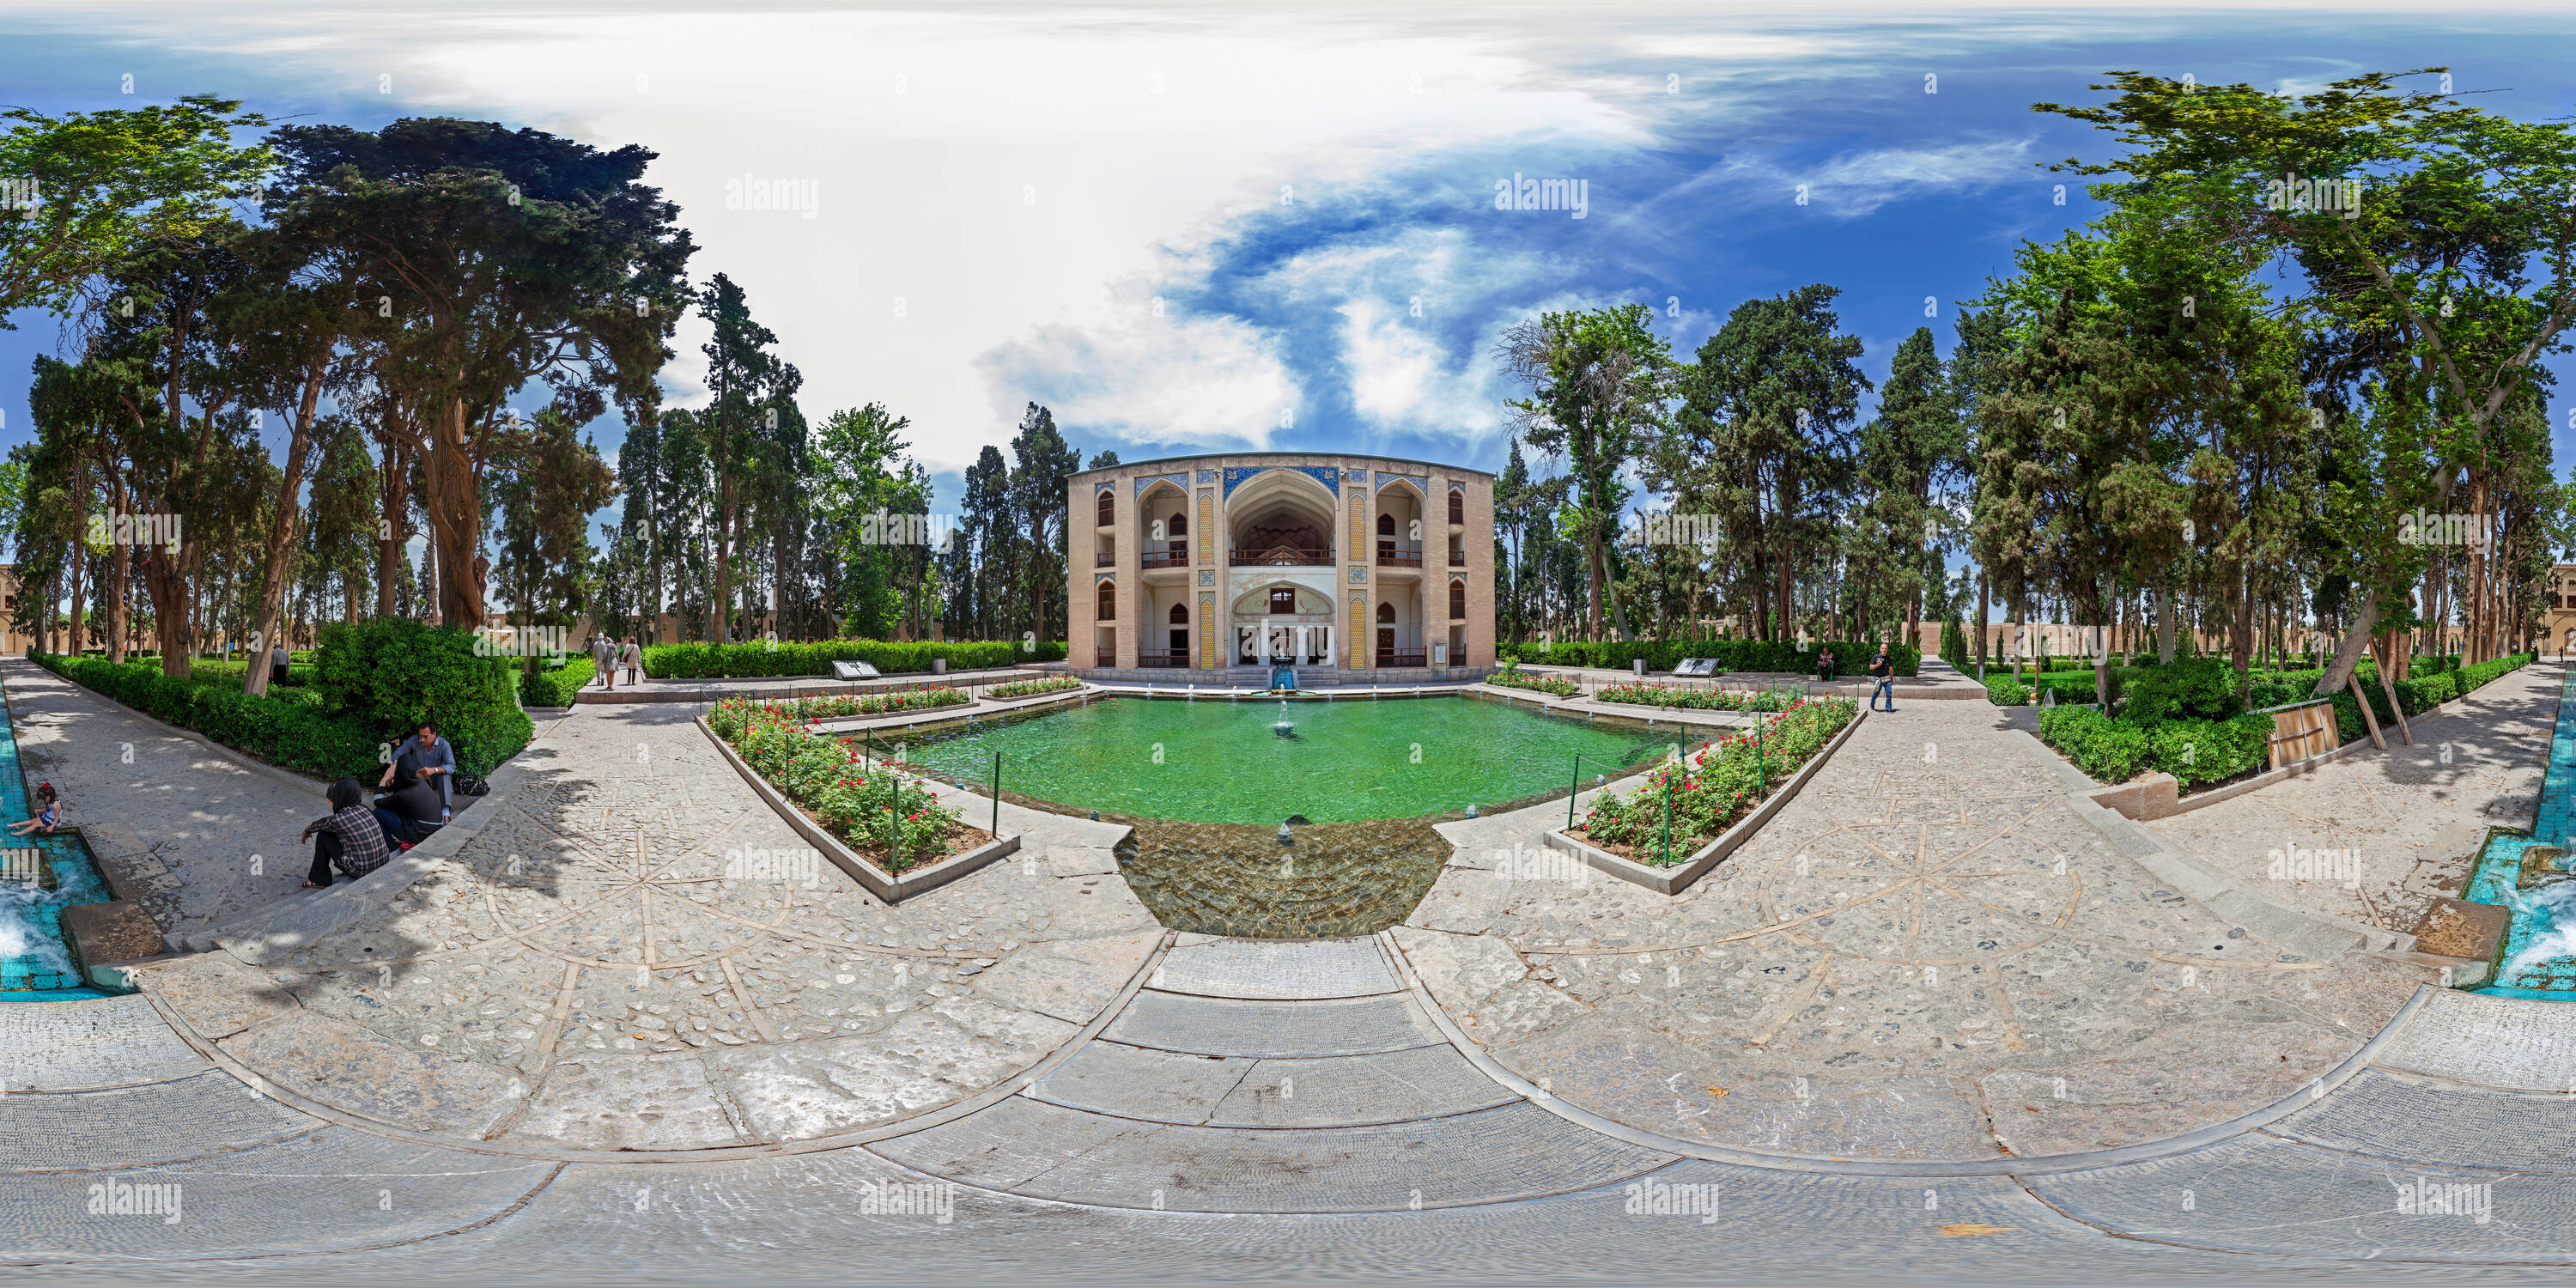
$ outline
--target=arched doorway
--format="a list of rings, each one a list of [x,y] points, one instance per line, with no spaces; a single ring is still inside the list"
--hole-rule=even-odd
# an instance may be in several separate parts
[[[1396,653],[1396,610],[1391,602],[1382,601],[1376,611],[1376,652],[1381,666],[1393,666]]]
[[[1188,610],[1184,604],[1175,603],[1169,611],[1169,654],[1176,658],[1185,657],[1189,651],[1188,626]]]

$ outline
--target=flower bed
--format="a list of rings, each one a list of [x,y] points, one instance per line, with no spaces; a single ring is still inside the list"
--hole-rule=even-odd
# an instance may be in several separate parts
[[[1581,691],[1579,684],[1560,677],[1522,673],[1515,662],[1506,660],[1501,669],[1486,677],[1485,684],[1544,693],[1561,698],[1574,696]]]
[[[1858,703],[1849,697],[1795,700],[1756,735],[1748,732],[1719,740],[1677,762],[1668,762],[1648,772],[1641,786],[1626,795],[1602,794],[1585,814],[1581,828],[1569,833],[1597,847],[1643,863],[1661,862],[1668,798],[1672,855],[1685,856],[1721,835],[1734,821],[1753,809],[1858,715]]]
[[[756,772],[852,850],[897,873],[970,849],[990,839],[987,833],[965,826],[956,811],[940,803],[921,779],[906,780],[899,762],[863,761],[858,748],[812,733],[790,708],[812,703],[851,702],[845,698],[804,699],[794,703],[758,702],[736,698],[717,703],[706,722]]]
[[[1068,677],[1055,677],[1004,684],[990,688],[985,691],[986,698],[998,701],[1080,688],[1082,682]]]
[[[1778,689],[1761,691],[1706,689],[1642,684],[1622,684],[1603,687],[1594,695],[1598,701],[1672,708],[1731,711],[1778,712],[1787,710],[1803,699],[1791,691]]]

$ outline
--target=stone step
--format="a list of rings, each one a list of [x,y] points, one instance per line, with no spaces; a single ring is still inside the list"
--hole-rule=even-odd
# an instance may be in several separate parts
[[[1101,1036],[1129,1045],[1199,1055],[1284,1058],[1364,1054],[1446,1044],[1407,994],[1300,1002],[1220,999],[1148,990],[1141,991]]]
[[[1294,941],[1225,938],[1177,945],[1166,956],[1149,982],[1157,990],[1214,997],[1262,1000],[1326,999],[1395,993],[1403,990],[1372,938]]]
[[[1260,1130],[1139,1123],[1015,1096],[966,1118],[870,1146],[871,1151],[911,1168],[1033,1197],[1128,1208],[1252,1213],[1398,1211],[1525,1199],[1615,1183],[1668,1164],[1676,1157],[1594,1133],[1523,1101],[1447,1117],[1381,1126]]]
[[[1298,1059],[1215,1058],[1144,1049],[1095,1040],[1026,1091],[1030,1097],[1090,1112],[1171,1124],[1240,1127],[1329,1127],[1379,1125],[1488,1108],[1520,1098],[1491,1080],[1450,1047],[1425,1047],[1367,1055]]]
[[[2270,1134],[2413,1166],[2510,1168],[2519,1171],[2576,1173],[2576,1098],[2561,1092],[2514,1091],[2468,1086],[2374,1069],[2366,1069],[2326,1097],[2265,1128]]]

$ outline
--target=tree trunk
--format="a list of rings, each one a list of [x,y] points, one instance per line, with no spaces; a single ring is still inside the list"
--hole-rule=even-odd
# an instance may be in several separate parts
[[[2312,693],[2311,697],[2328,697],[2344,688],[2354,668],[2360,659],[2378,619],[2378,591],[2374,588],[2367,593],[2359,606],[2355,609],[2335,654]]]
[[[390,619],[403,612],[397,598],[402,571],[408,564],[404,551],[407,537],[410,481],[408,455],[398,447],[390,433],[379,435],[381,461],[379,483],[381,507],[377,565],[377,597],[376,612],[378,619]]]
[[[720,434],[718,443],[719,503],[716,527],[715,572],[713,600],[716,609],[709,614],[708,641],[712,644],[726,644],[732,611],[731,580],[731,560],[732,532],[735,501],[735,483],[725,463],[726,436]]]
[[[1981,563],[1978,570],[1978,605],[1975,629],[1977,676],[1982,683],[1986,676],[1987,661],[1990,654],[1989,642],[1990,634],[1987,623],[1990,612],[1989,583],[1986,567]]]
[[[426,484],[432,540],[438,548],[440,572],[437,603],[441,624],[470,631],[480,629],[486,617],[485,571],[478,563],[481,511],[480,498],[467,441],[466,408],[462,398],[452,398],[443,410],[440,431],[430,446]]]
[[[307,465],[313,422],[327,366],[319,361],[310,367],[294,422],[281,475],[281,487],[273,507],[265,554],[265,562],[250,642],[255,653],[245,671],[243,693],[253,696],[264,695],[269,682],[268,650],[275,646],[290,561],[289,553],[297,537],[303,510],[297,503]]]

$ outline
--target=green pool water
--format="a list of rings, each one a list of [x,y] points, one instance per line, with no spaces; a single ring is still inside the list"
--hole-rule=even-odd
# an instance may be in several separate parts
[[[1412,699],[1279,702],[1112,699],[912,740],[907,758],[943,776],[985,782],[994,750],[1002,752],[1004,790],[1072,808],[1145,818],[1271,826],[1297,814],[1317,824],[1421,817],[1528,798],[1567,787],[1576,754],[1585,755],[1584,777],[1658,757],[1682,731],[1625,720],[1586,722],[1464,696]],[[1280,737],[1271,726],[1282,718],[1294,723],[1293,736]]]

